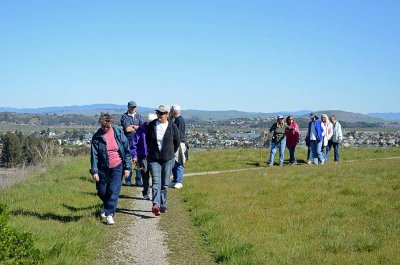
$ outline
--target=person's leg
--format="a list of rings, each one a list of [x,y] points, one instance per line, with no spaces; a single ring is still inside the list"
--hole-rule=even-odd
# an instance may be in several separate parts
[[[312,159],[312,154],[311,143],[310,143],[307,149],[307,162],[308,164],[311,163]]]
[[[286,139],[284,139],[286,138],[282,139],[279,145],[279,164],[280,166],[283,165],[284,159],[284,153],[286,145]]]
[[[138,162],[141,173],[142,178],[143,182],[143,188],[142,193],[145,199],[149,198],[148,197],[149,189],[149,172],[146,158],[141,158]]]
[[[173,181],[172,181],[173,183],[171,184],[174,184],[178,182],[178,170],[179,164],[176,160],[172,169]]]
[[[170,178],[171,172],[172,174],[172,169],[174,165],[175,161],[175,159],[170,159],[172,160],[167,161],[162,164],[161,173],[161,200],[160,204],[161,208],[166,208],[167,204],[167,195]]]
[[[338,143],[333,143],[334,153],[334,160],[335,162],[339,162],[339,155],[340,157],[339,152],[339,148],[340,144]]]
[[[176,171],[177,173],[177,183],[182,183],[183,181],[184,170],[184,166],[179,163],[175,161],[175,165],[174,168],[178,163]]]
[[[116,209],[121,189],[122,179],[122,172],[123,168],[121,163],[120,165],[115,168],[111,169],[109,169],[109,179],[106,193],[110,196],[105,204],[105,213],[108,217],[109,215],[114,216]]]
[[[106,193],[107,181],[106,183],[107,176],[107,172],[101,171],[98,172],[99,176],[99,180],[100,181],[96,182],[96,188],[98,197],[101,199],[103,203],[103,207],[104,207],[104,203],[106,199]]]
[[[294,163],[294,148],[292,147],[287,147],[289,152],[289,163]]]
[[[323,142],[321,141],[317,143],[317,157],[318,157],[316,165],[317,163],[318,165],[318,160],[321,161],[322,165],[325,161],[325,160],[322,154],[322,146]]]
[[[152,179],[152,195],[153,205],[160,207],[161,201],[161,166],[159,162],[150,160],[148,161],[149,169]]]
[[[314,163],[314,164],[318,164],[318,159],[317,142],[314,140],[313,140],[311,141],[310,142],[311,151],[312,155],[312,159]]]
[[[142,186],[143,186],[142,176],[141,174],[141,170],[136,169],[135,172],[135,186],[139,187]]]
[[[328,146],[326,148],[326,161],[330,160],[329,159],[330,152],[332,148],[333,143],[332,141],[328,141]]]
[[[268,162],[271,167],[274,163],[274,158],[276,151],[277,144],[274,140],[273,142],[272,140],[270,150],[270,155],[269,162]]]
[[[326,146],[323,146],[322,144],[321,150],[321,154],[324,160],[325,162],[326,160]]]

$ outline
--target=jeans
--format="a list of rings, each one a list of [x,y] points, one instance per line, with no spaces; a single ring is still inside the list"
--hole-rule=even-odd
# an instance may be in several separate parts
[[[321,149],[321,153],[324,159],[324,161],[327,161],[327,151],[328,147],[326,146],[322,146]]]
[[[272,141],[271,144],[270,155],[269,164],[272,165],[273,165],[274,161],[274,159],[277,147],[279,147],[279,165],[282,165],[284,160],[284,153],[286,145],[286,138],[283,138],[280,142],[276,141]]]
[[[321,151],[322,145],[323,144],[322,141],[318,142],[314,140],[311,140],[310,143],[312,155],[313,159],[315,164],[318,164],[318,161],[324,162],[325,160],[323,156]]]
[[[174,157],[173,159],[167,161],[155,160],[148,159],[150,172],[152,177],[152,195],[153,205],[160,207],[166,207],[167,203],[167,194],[169,183],[170,178],[175,161]]]
[[[115,213],[121,189],[122,181],[122,176],[123,168],[121,163],[118,167],[99,170],[98,175],[99,173],[99,180],[96,184],[97,195],[103,202],[105,213],[107,216],[116,214]]]
[[[142,157],[138,157],[137,165],[138,167],[137,171],[140,172],[143,182],[143,188],[142,192],[143,196],[144,196],[148,195],[149,191],[149,177],[150,179],[149,172],[148,163],[147,159]]]
[[[295,148],[297,147],[288,147],[289,153],[290,154],[289,163],[296,163],[295,152]]]
[[[179,163],[176,160],[174,166],[172,170],[173,178],[173,182],[176,183],[182,183],[183,179],[184,171],[184,166]]]
[[[328,160],[330,152],[333,146],[334,152],[334,160],[335,162],[339,162],[339,148],[340,144],[336,142],[329,141],[328,144],[327,148],[326,159]]]
[[[310,161],[311,161],[312,157],[311,146],[309,146],[311,145],[307,146],[307,162]]]

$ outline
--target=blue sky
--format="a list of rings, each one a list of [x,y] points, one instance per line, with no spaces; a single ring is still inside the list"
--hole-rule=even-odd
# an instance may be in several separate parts
[[[135,100],[139,106],[152,107],[162,104],[180,104],[183,109],[224,110],[236,110],[260,112],[339,109],[356,112],[399,112],[400,88],[400,0],[366,1],[316,1],[207,1],[148,1],[118,0],[114,1],[90,0],[80,1],[0,0],[0,107],[38,107],[80,105],[103,103],[125,104],[130,100]]]

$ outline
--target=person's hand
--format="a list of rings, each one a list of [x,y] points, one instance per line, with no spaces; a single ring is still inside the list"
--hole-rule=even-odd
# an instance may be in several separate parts
[[[137,157],[133,157],[132,160],[132,161],[136,166],[137,162]]]
[[[96,173],[92,175],[93,180],[96,182],[100,181],[99,180],[99,176],[98,173]]]
[[[124,170],[124,178],[125,178],[129,177],[130,173],[130,170]]]

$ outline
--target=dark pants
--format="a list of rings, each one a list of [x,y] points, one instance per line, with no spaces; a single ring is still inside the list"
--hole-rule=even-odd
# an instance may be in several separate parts
[[[122,181],[122,174],[123,168],[121,163],[118,167],[101,170],[99,170],[99,180],[96,184],[97,195],[103,202],[105,213],[107,216],[114,215],[116,210],[117,204],[121,189]]]
[[[328,143],[326,155],[326,158],[328,161],[329,157],[330,151],[332,148],[333,146],[334,152],[334,160],[335,162],[339,162],[339,148],[340,144],[336,142],[330,141],[328,141]]]
[[[139,171],[142,179],[143,181],[143,188],[142,192],[143,196],[144,196],[148,195],[149,191],[149,171],[147,159],[142,157],[138,157],[137,166],[137,171]]]

